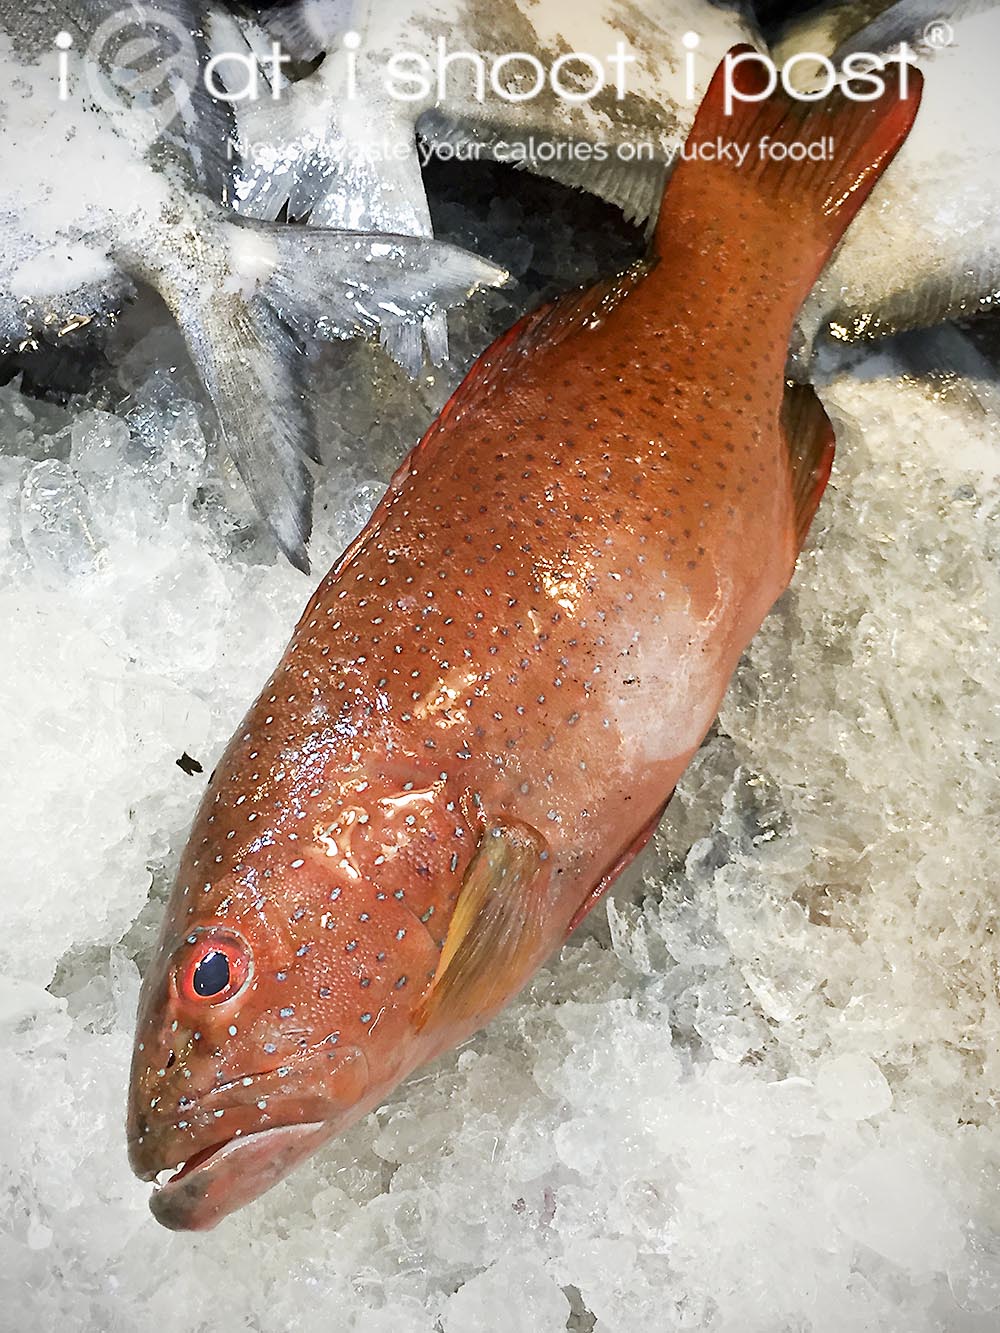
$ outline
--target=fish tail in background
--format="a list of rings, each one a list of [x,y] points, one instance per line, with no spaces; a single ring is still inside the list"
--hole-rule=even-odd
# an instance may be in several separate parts
[[[838,67],[848,56],[860,52],[878,53],[893,49],[905,41],[913,45],[930,37],[930,46],[934,44],[933,25],[938,24],[950,30],[950,20],[993,8],[997,0],[954,0],[945,6],[941,0],[899,0],[871,16],[872,11],[866,7],[845,6],[845,14],[855,20],[855,26],[829,56]]]
[[[358,230],[429,238],[434,234],[411,127],[396,134],[390,122],[380,128],[390,151],[366,152],[365,141],[370,134],[370,117],[352,128],[348,114],[340,117],[335,127],[332,114],[323,134],[312,140],[303,135],[294,84],[279,103],[246,110],[241,116],[240,144],[271,140],[288,145],[281,171],[269,161],[260,164],[249,151],[236,176],[237,211],[245,219],[275,221],[286,207],[291,218],[321,229]],[[433,364],[442,365],[448,358],[447,316],[439,309],[426,318],[423,330],[385,310],[381,313],[379,337],[388,354],[414,378],[423,366],[424,341]],[[296,155],[303,138],[310,145],[304,155]]]
[[[805,101],[789,97],[783,90],[768,92],[769,77],[761,56],[746,46],[733,48],[717,69],[685,146],[684,159],[668,183],[652,246],[658,256],[690,252],[692,277],[708,263],[714,283],[731,272],[734,296],[746,306],[746,317],[757,324],[768,310],[782,309],[787,316],[787,334],[800,307],[833,250],[907,136],[919,106],[923,78],[916,68],[895,66],[883,74],[884,90],[877,100],[856,101],[838,88],[822,99]],[[820,145],[815,159],[790,157],[796,145]]]
[[[189,352],[215,410],[221,440],[282,553],[300,570],[309,573],[307,548],[311,530],[313,479],[307,460],[318,461],[316,432],[303,378],[303,348],[266,300],[256,297],[248,301],[234,292],[213,292],[194,302],[183,302],[172,310],[184,335]]]
[[[216,412],[223,442],[280,549],[295,566],[308,572],[307,546],[311,530],[312,476],[308,460],[318,461],[317,429],[306,377],[305,341],[378,335],[385,310],[418,332],[429,314],[462,301],[479,286],[502,284],[508,274],[487,261],[451,245],[418,238],[213,219],[201,229],[198,247],[182,246],[165,254],[132,256],[131,268],[158,287],[175,317]]]
[[[268,31],[296,61],[309,62],[327,54],[342,34],[363,24],[365,17],[365,7],[356,0],[285,0],[284,4],[266,15]]]
[[[333,95],[338,84],[332,68],[343,63],[342,81],[347,82],[345,56],[333,50],[324,67],[330,84],[327,97],[316,105],[316,79],[274,87],[261,54],[269,56],[271,35],[291,34],[295,50],[319,51],[338,44],[337,32],[354,26],[348,20],[357,0],[327,0],[293,5],[272,21],[270,36],[253,23],[215,12],[208,23],[212,48],[220,62],[216,77],[233,92],[247,80],[242,64],[232,80],[225,56],[234,53],[257,62],[258,84],[280,94],[234,103],[239,157],[235,170],[234,207],[246,219],[276,221],[285,209],[289,219],[323,229],[376,232],[431,238],[433,229],[411,122],[393,102],[377,115],[366,102]],[[414,378],[421,372],[425,345],[433,365],[442,365],[449,358],[447,314],[439,309],[427,315],[422,328],[386,309],[380,316],[379,338],[389,355]],[[263,155],[256,146],[269,145]]]
[[[664,165],[661,160],[628,160],[616,153],[610,153],[604,160],[582,161],[577,154],[556,152],[550,162],[518,157],[513,164],[516,170],[537,174],[571,188],[590,193],[620,209],[626,221],[645,227],[655,220],[663,190]],[[468,153],[480,153],[485,148],[495,153],[502,147],[509,154],[509,134],[488,120],[464,116],[459,120],[442,105],[425,111],[418,121],[419,132],[435,150],[451,149],[461,158]],[[574,141],[568,136],[562,143],[571,146]]]

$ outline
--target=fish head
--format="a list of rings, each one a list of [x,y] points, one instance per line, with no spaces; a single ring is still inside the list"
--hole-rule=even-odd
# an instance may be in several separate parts
[[[456,821],[440,784],[393,779],[385,790],[324,787],[322,801],[303,812],[293,800],[286,808],[304,816],[246,838],[246,804],[229,803],[224,772],[210,789],[180,870],[154,959],[143,980],[129,1092],[128,1137],[132,1170],[147,1181],[174,1172],[151,1196],[156,1219],[175,1229],[202,1229],[261,1194],[324,1142],[366,1112],[419,1059],[421,1036],[411,1022],[413,1007],[436,966],[441,945],[422,894],[437,892],[458,863],[444,836],[444,820],[453,835]]]
[[[169,1169],[174,1175],[152,1195],[151,1209],[160,1222],[174,1229],[203,1229],[263,1192],[358,1114],[370,1084],[366,1053],[341,1037],[337,1024],[338,1001],[328,955],[285,921],[280,890],[269,905],[247,882],[234,884],[214,909],[179,919],[176,910],[167,922],[156,957],[144,981],[133,1056],[128,1111],[129,1156],[135,1174],[152,1181]],[[297,896],[306,888],[298,877]]]

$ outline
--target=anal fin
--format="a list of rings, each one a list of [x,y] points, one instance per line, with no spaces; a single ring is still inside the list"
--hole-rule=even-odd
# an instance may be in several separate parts
[[[512,820],[486,829],[464,877],[435,976],[417,1018],[418,1027],[465,1025],[490,1017],[527,982],[544,957],[548,883],[550,878],[548,845],[542,835],[529,826]]]
[[[673,795],[673,790],[653,817],[601,878],[585,899],[574,915],[565,933],[567,939],[636,857],[640,855],[649,843],[659,824]]]
[[[796,530],[797,549],[801,550],[829,479],[834,455],[835,439],[833,427],[819,398],[811,385],[787,383],[781,413],[781,422],[788,449]]]

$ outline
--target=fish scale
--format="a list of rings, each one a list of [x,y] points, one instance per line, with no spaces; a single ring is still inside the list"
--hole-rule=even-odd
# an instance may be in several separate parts
[[[789,579],[832,464],[832,430],[813,391],[784,385],[783,370],[792,322],[819,269],[912,123],[919,93],[892,90],[877,104],[796,108],[781,94],[741,110],[729,133],[807,138],[819,125],[839,130],[842,147],[836,166],[738,168],[684,163],[668,186],[649,263],[525,318],[481,358],[438,421],[399,470],[370,522],[315,592],[278,667],[217,767],[196,822],[141,1002],[130,1117],[132,1165],[143,1175],[186,1163],[153,1198],[153,1213],[169,1227],[210,1227],[382,1099],[408,1072],[478,1029],[519,990],[642,845],[713,719],[738,657]],[[193,996],[187,978],[220,950],[230,966],[227,984]],[[717,74],[693,132],[695,145],[718,134],[724,85]],[[210,1043],[207,1059],[177,1038],[196,1022]],[[761,74],[742,73],[742,92],[762,98]],[[179,1129],[176,1096],[192,1098]],[[191,1091],[224,1086],[224,1100]]]

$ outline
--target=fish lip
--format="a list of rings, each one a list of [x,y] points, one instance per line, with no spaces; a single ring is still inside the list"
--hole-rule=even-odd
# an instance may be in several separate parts
[[[241,1145],[248,1144],[254,1150],[267,1135],[275,1135],[287,1130],[312,1130],[325,1123],[318,1120],[266,1127],[248,1134],[235,1134],[210,1145],[194,1154],[189,1160],[179,1164],[168,1181],[154,1186],[154,1195],[169,1191],[171,1187],[204,1169],[220,1158],[238,1151]],[[168,1167],[147,1175],[145,1179],[155,1181]]]
[[[200,1151],[165,1183],[154,1188],[149,1203],[152,1214],[160,1224],[172,1230],[206,1230],[274,1185],[333,1134],[335,1126],[331,1121],[313,1120],[273,1126],[219,1141]]]
[[[192,1122],[178,1138],[178,1126],[169,1123],[129,1135],[129,1155],[134,1173],[150,1181],[164,1172],[176,1168],[171,1178],[151,1192],[150,1208],[157,1221],[172,1230],[206,1230],[277,1183],[320,1146],[368,1108],[371,1093],[368,1062],[361,1048],[349,1046],[322,1052],[295,1069],[296,1078],[283,1066],[262,1076],[241,1078],[240,1095],[222,1108],[184,1113]],[[268,1106],[261,1125],[259,1094],[267,1088]],[[216,1119],[225,1113],[231,1117],[224,1127]]]
[[[187,1159],[175,1152],[157,1162],[152,1161],[144,1163],[141,1158],[141,1147],[145,1141],[145,1137],[129,1134],[127,1143],[130,1165],[135,1176],[143,1182],[156,1184],[160,1176],[169,1171],[175,1172],[169,1183],[193,1170],[217,1151],[237,1137],[250,1137],[249,1134],[238,1136],[234,1134],[226,1138],[221,1137],[199,1149],[192,1151]],[[277,1126],[269,1126],[264,1130],[254,1132],[263,1132]]]
[[[178,1166],[169,1180],[162,1185],[156,1185],[157,1190],[167,1188],[206,1165],[218,1153],[224,1149],[237,1138],[235,1134],[209,1145],[195,1153],[187,1160]],[[156,1172],[151,1176],[144,1177],[155,1181],[162,1172]],[[257,1133],[265,1133],[269,1130],[262,1130]],[[239,1137],[253,1137],[240,1135]]]
[[[299,1053],[281,1065],[232,1078],[203,1093],[203,1106],[193,1106],[181,1113],[186,1121],[184,1137],[176,1139],[177,1124],[151,1124],[139,1112],[141,1084],[132,1083],[127,1121],[127,1147],[131,1170],[142,1181],[153,1182],[166,1171],[179,1168],[186,1160],[199,1157],[209,1148],[219,1148],[231,1138],[247,1139],[264,1131],[301,1124],[317,1124],[339,1119],[363,1096],[370,1079],[367,1059],[359,1046],[331,1047],[321,1042],[306,1052]],[[352,1092],[330,1086],[329,1080],[350,1071],[362,1082]],[[227,1135],[217,1119],[224,1113],[241,1118],[241,1135]],[[303,1087],[301,1082],[325,1067],[326,1085]],[[266,1117],[250,1108],[265,1094],[270,1103]]]

